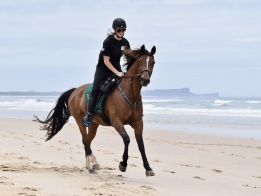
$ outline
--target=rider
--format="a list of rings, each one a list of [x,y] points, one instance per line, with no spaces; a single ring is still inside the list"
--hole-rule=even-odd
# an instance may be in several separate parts
[[[100,90],[99,87],[100,82],[105,79],[114,74],[121,78],[124,74],[121,69],[120,60],[122,56],[122,50],[126,49],[131,47],[127,39],[123,37],[126,30],[126,21],[121,18],[117,18],[113,21],[112,26],[114,32],[111,32],[104,41],[102,50],[100,51],[99,58],[94,77],[93,86],[92,90],[89,97],[86,110],[86,114],[83,117],[83,124],[87,127],[91,124],[92,114],[98,98]]]

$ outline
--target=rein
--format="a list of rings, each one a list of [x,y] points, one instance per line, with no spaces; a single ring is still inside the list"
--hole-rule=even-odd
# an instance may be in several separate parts
[[[131,105],[132,109],[132,113],[130,117],[126,123],[126,124],[131,122],[134,115],[135,109],[141,104],[142,100],[141,98],[137,103],[136,98],[137,96],[140,92],[142,87],[140,84],[140,88],[138,92],[135,97],[134,92],[132,78],[137,77],[141,77],[141,74],[147,71],[149,74],[149,76],[151,76],[151,72],[147,69],[144,70],[139,73],[135,74],[131,76],[122,76],[122,78],[117,84],[119,90],[127,102]],[[119,85],[123,78],[129,78],[129,80],[131,85],[132,93],[135,101],[133,104],[131,101],[128,97],[124,92],[120,86],[121,85]],[[139,65],[140,67],[140,62]]]
[[[121,93],[127,102],[131,105],[132,109],[132,113],[130,117],[126,123],[127,124],[129,124],[131,122],[134,115],[135,110],[137,107],[142,101],[142,99],[140,99],[137,103],[136,98],[137,96],[140,92],[142,87],[140,84],[140,88],[135,97],[134,92],[132,78],[136,77],[140,77],[140,74],[136,74],[132,76],[131,77],[127,76],[123,76],[123,78],[121,79],[126,78],[130,78],[129,79],[131,85],[132,93],[135,101],[136,102],[132,103],[128,96],[124,93],[123,89],[121,88],[119,84],[121,84],[119,83],[123,80],[120,80],[120,82],[118,83],[117,84],[118,88]]]
[[[122,94],[123,96],[130,105],[131,105],[132,109],[132,113],[130,117],[126,123],[126,124],[131,122],[134,115],[135,110],[140,103],[141,103],[142,99],[141,99],[137,102],[138,101],[133,102],[135,103],[133,104],[126,94],[124,92],[118,83],[118,88]],[[131,84],[132,88],[133,96],[134,94],[133,88],[132,83],[132,81]],[[141,86],[140,89],[138,92],[139,93],[141,89]],[[133,98],[136,100],[136,97]]]

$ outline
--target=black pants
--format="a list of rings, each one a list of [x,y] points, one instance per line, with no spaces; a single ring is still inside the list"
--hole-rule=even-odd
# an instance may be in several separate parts
[[[93,87],[91,93],[92,97],[97,101],[97,99],[99,95],[100,92],[99,85],[101,81],[107,79],[109,76],[113,75],[113,72],[102,69],[98,67],[96,67],[96,69],[93,83]]]

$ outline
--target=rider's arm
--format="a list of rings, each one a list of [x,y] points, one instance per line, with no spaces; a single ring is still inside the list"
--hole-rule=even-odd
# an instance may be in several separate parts
[[[124,75],[123,72],[120,72],[116,69],[114,67],[109,60],[111,58],[109,56],[105,56],[104,54],[103,58],[104,60],[104,64],[114,73],[118,76],[121,77]]]

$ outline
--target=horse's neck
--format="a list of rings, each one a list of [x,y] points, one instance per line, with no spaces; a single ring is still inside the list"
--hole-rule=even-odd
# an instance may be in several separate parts
[[[122,82],[121,82],[124,92],[127,96],[134,101],[139,101],[141,96],[140,89],[141,91],[140,78],[140,77],[134,75],[138,75],[138,62],[136,61],[131,67],[126,74],[127,77],[129,77],[131,78],[124,78]],[[133,100],[134,99],[139,99],[137,100]],[[136,77],[133,77],[131,76],[135,76]]]

